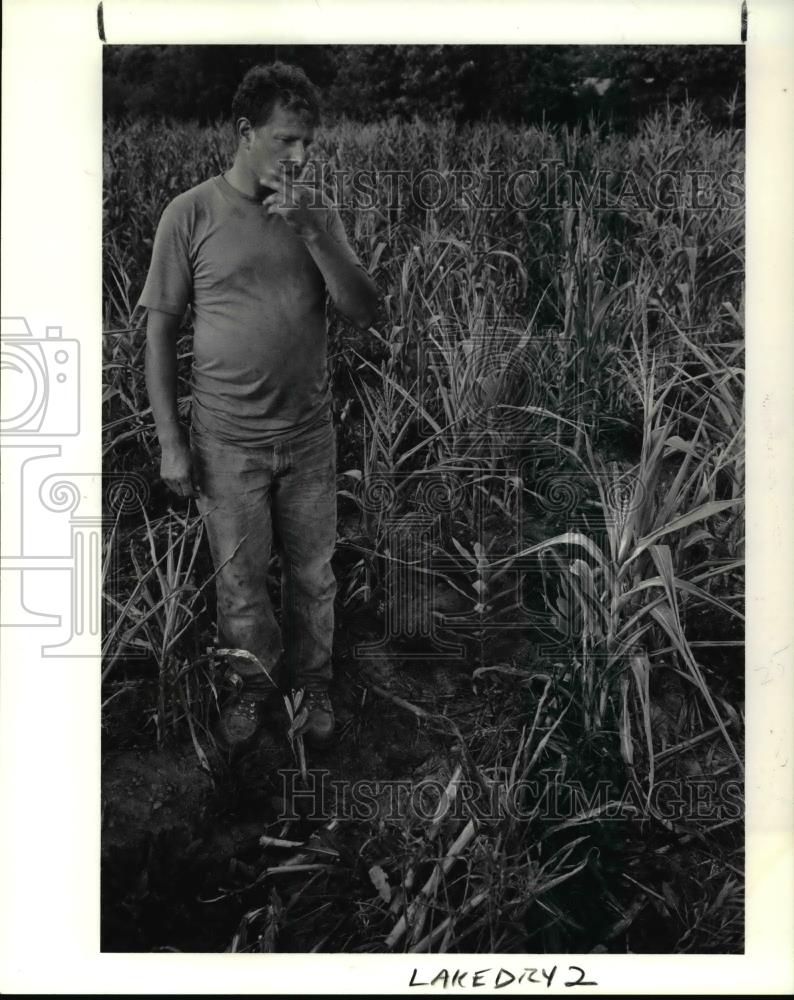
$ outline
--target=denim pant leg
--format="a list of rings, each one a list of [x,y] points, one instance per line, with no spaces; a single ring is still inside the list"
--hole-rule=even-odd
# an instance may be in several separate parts
[[[273,524],[282,561],[282,593],[285,657],[291,680],[296,687],[326,689],[332,675],[332,654],[336,582],[331,564],[336,542],[336,440],[333,425],[328,423],[278,447],[283,449],[283,472],[275,478],[272,504]]]
[[[203,515],[216,575],[217,621],[220,641],[230,647],[247,650],[256,656],[275,681],[279,681],[282,652],[281,634],[267,590],[267,576],[272,544],[270,498],[273,479],[273,449],[254,450],[235,447],[194,432],[192,439],[193,457],[201,493],[197,503]],[[235,657],[234,668],[249,685],[271,691],[272,687],[255,664]]]

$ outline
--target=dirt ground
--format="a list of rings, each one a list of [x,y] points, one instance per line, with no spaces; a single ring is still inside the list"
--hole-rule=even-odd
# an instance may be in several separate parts
[[[261,849],[258,838],[265,832],[277,836],[285,827],[277,819],[285,810],[284,796],[300,785],[296,760],[284,735],[287,713],[274,706],[256,743],[232,761],[202,741],[213,774],[204,772],[190,739],[155,749],[151,733],[135,733],[131,721],[139,716],[131,699],[147,699],[143,688],[126,700],[116,699],[106,735],[102,775],[103,819],[102,846],[102,951],[219,951],[228,945],[246,908],[245,895],[234,893],[220,900],[225,890],[253,881],[262,868],[282,861],[285,852]],[[384,782],[417,778],[443,765],[455,739],[439,732],[405,708],[374,692],[372,685],[430,711],[442,710],[458,719],[477,708],[466,671],[455,665],[373,660],[363,671],[337,667],[331,692],[337,717],[337,734],[331,747],[307,752],[310,786],[320,790],[323,781],[353,782],[364,778]],[[286,836],[300,840],[320,825],[319,811],[333,809],[332,797],[314,797],[315,814],[292,822]]]

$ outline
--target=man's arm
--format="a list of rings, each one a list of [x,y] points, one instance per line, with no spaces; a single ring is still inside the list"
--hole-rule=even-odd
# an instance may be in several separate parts
[[[145,367],[146,384],[161,450],[161,477],[168,487],[180,496],[196,496],[198,492],[193,476],[192,463],[188,437],[179,422],[177,406],[177,341],[181,320],[180,316],[149,308],[147,324],[147,343]]]
[[[348,245],[338,216],[328,216],[333,207],[327,204],[317,207],[316,202],[318,192],[306,187],[295,186],[282,175],[282,188],[262,201],[268,212],[280,215],[303,241],[322,274],[332,300],[337,309],[361,330],[367,330],[375,321],[381,300],[377,286],[356,259]],[[327,227],[330,222],[338,227],[340,239],[336,240]]]
[[[360,330],[365,330],[374,324],[380,302],[380,295],[374,282],[364,270],[352,261],[332,236],[325,229],[316,229],[302,236],[306,247],[323,275],[328,291],[335,306],[344,315]]]

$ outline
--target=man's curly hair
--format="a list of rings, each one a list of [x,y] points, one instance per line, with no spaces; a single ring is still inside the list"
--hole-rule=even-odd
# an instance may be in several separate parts
[[[293,111],[301,110],[308,113],[313,124],[317,125],[320,115],[319,91],[300,67],[279,62],[254,66],[245,75],[234,96],[231,109],[232,123],[235,127],[239,118],[246,117],[255,128],[266,123],[270,116],[276,103],[281,102],[283,106]]]

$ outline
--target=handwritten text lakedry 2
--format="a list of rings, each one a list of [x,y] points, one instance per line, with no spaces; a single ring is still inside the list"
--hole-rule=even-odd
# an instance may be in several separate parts
[[[497,968],[491,967],[475,970],[441,968],[433,977],[413,967],[408,987],[418,987],[429,986],[443,989],[456,988],[460,989],[485,988],[497,989],[521,985],[528,987],[535,985],[550,988],[558,972],[558,966],[554,965],[548,971],[544,968],[528,967],[509,969],[502,967]],[[588,978],[585,970],[576,965],[568,965],[564,981],[557,983],[566,987],[587,986],[598,986],[597,982]]]

